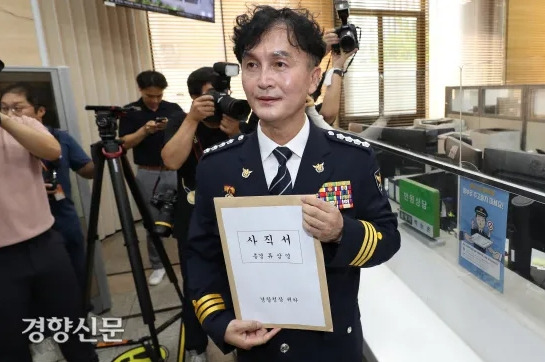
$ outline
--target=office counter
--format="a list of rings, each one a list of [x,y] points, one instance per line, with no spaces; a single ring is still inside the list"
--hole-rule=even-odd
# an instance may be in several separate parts
[[[400,221],[401,249],[388,263],[374,268],[362,269],[359,298],[364,338],[378,361],[465,361],[489,361],[493,362],[514,361],[536,361],[545,359],[545,341],[545,290],[506,269],[504,295],[486,285],[457,264],[458,243],[455,237],[442,231],[440,238],[445,242],[438,246],[429,246],[420,234]]]

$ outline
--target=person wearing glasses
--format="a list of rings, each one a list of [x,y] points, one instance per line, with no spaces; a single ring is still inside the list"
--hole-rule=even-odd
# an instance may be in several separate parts
[[[42,160],[53,161],[61,157],[61,145],[39,121],[22,114],[33,106],[21,98],[17,99],[3,91],[0,95],[0,181],[0,283],[2,289],[0,296],[0,361],[32,362],[29,344],[29,332],[42,332],[38,329],[25,332],[30,324],[23,319],[50,318],[66,318],[76,325],[84,315],[80,287],[61,234],[53,229],[54,218],[51,213],[42,175]],[[80,341],[80,335],[69,333],[67,341],[58,345],[67,361],[99,362],[93,344]],[[55,334],[45,322],[43,332]]]
[[[54,171],[58,182],[57,186],[46,182],[46,188],[51,212],[56,220],[52,228],[61,233],[64,239],[66,248],[71,258],[72,263],[82,290],[85,284],[85,249],[83,233],[79,217],[72,199],[70,175],[70,169],[86,179],[92,179],[94,174],[94,163],[73,137],[66,132],[48,125],[47,129],[57,140],[61,146],[61,158],[55,162],[43,160],[44,173],[49,175],[45,177],[49,179]],[[24,83],[17,83],[4,90],[2,101],[2,113],[7,114],[13,114],[17,116],[27,116],[35,119],[43,124],[46,111],[46,103],[44,95],[39,91]],[[12,105],[11,109],[8,105]]]

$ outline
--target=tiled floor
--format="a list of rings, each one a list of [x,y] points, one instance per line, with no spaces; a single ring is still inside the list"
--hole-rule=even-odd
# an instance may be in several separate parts
[[[99,317],[122,317],[140,313],[140,306],[138,302],[126,248],[120,232],[105,239],[102,243],[102,253],[107,274],[112,300],[112,309]],[[180,306],[180,302],[173,285],[168,280],[167,276],[158,286],[149,287],[153,306],[155,311],[167,308]],[[159,334],[159,343],[166,347],[170,354],[168,361],[175,361],[178,354],[178,344],[180,324],[179,319]],[[127,339],[138,339],[149,335],[149,327],[143,323],[142,317],[123,319],[124,335],[120,338]],[[181,284],[181,278],[175,239],[165,239],[164,244],[178,279]],[[231,354],[225,355],[210,341],[207,353],[209,362],[235,362],[235,357]],[[145,230],[138,222],[137,230],[143,261],[147,277],[151,273],[145,240]],[[101,362],[108,362],[124,351],[135,346],[128,347],[117,347],[97,350]],[[157,327],[180,311],[177,307],[176,309],[156,313],[156,327]],[[50,362],[57,361],[52,352],[35,357],[35,362]]]

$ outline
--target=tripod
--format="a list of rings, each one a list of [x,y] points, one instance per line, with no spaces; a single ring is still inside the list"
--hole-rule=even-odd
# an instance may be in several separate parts
[[[179,360],[183,361],[184,326],[181,317],[181,312],[156,329],[155,324],[155,315],[145,275],[135,227],[125,184],[126,181],[142,216],[144,226],[149,233],[170,281],[174,286],[181,302],[183,305],[183,295],[163,244],[160,239],[153,231],[154,222],[147,205],[138,188],[134,174],[121,145],[122,141],[116,139],[117,119],[119,115],[128,110],[117,107],[87,106],[85,110],[94,110],[101,140],[91,146],[92,157],[95,164],[95,173],[93,181],[89,225],[87,237],[86,284],[84,295],[84,302],[85,310],[89,310],[90,305],[91,285],[97,234],[97,230],[104,166],[107,161],[123,234],[133,275],[137,296],[142,312],[143,321],[149,328],[150,335],[142,338],[137,341],[126,341],[122,345],[141,344],[144,348],[146,353],[152,362],[164,362],[157,335],[180,318],[181,322],[179,344],[178,348]],[[115,344],[106,347],[120,346]]]

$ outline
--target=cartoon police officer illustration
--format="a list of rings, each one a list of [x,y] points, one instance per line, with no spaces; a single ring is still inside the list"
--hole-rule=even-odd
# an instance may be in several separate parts
[[[485,208],[481,206],[475,206],[475,217],[472,221],[471,230],[471,236],[477,233],[490,240],[491,232],[492,232],[491,225],[487,225],[488,214]]]
[[[491,234],[493,230],[493,222],[488,221],[488,213],[484,207],[480,206],[475,206],[475,217],[471,221],[471,227],[470,234],[465,233],[465,240],[472,244],[474,248],[484,253],[488,251],[493,258],[497,260],[501,260],[501,253],[492,248]]]

